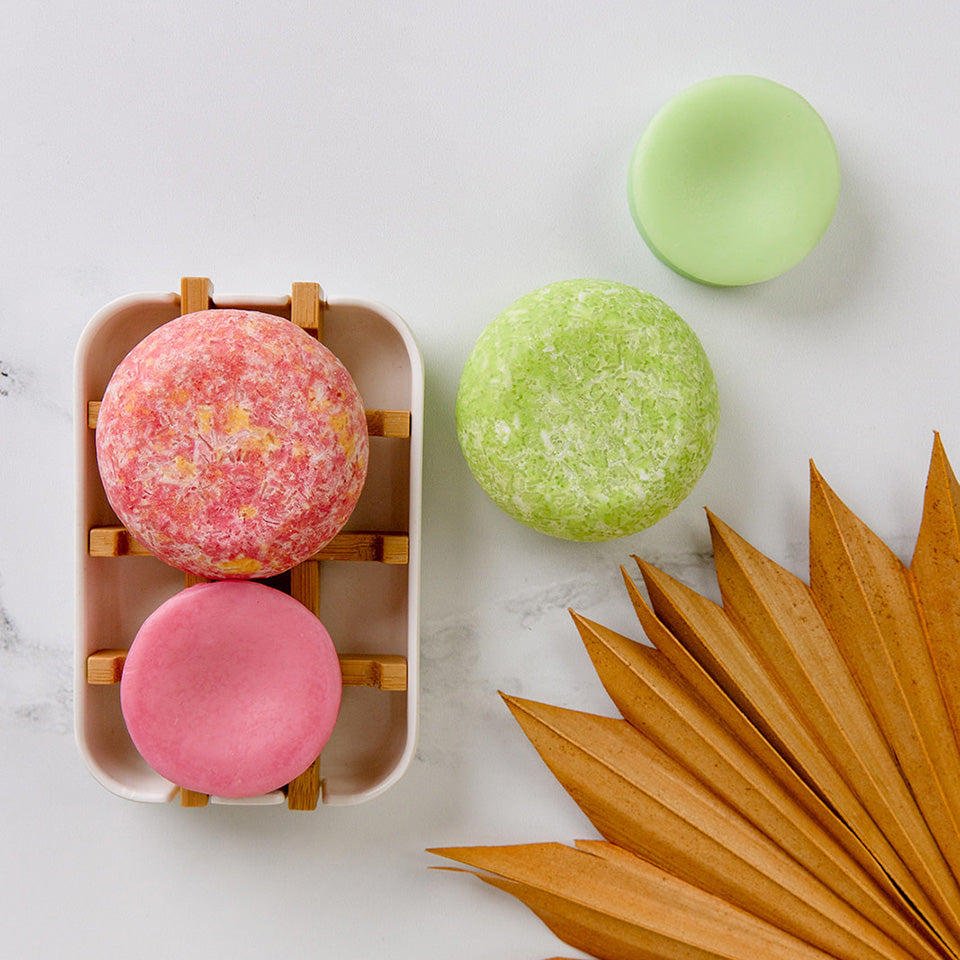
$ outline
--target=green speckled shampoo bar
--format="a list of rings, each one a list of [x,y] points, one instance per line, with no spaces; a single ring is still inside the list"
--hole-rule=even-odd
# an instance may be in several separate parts
[[[541,532],[571,540],[602,541],[635,533],[662,519],[689,494],[710,461],[720,419],[717,387],[707,356],[693,331],[670,307],[656,297],[623,284],[597,280],[572,280],[554,283],[521,297],[491,322],[479,338],[462,373],[456,404],[458,437],[467,463],[482,488],[507,514]]]

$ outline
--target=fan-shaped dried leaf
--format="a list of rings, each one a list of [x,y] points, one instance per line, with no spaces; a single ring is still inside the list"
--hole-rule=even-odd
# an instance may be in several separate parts
[[[917,906],[957,948],[960,923],[956,910],[960,900],[960,889],[923,817],[874,716],[863,697],[807,585],[752,547],[715,516],[709,515],[715,561],[724,607],[765,671],[771,684],[781,690],[838,772],[896,848],[917,882],[911,883],[898,873]],[[895,863],[887,863],[891,871],[899,870]]]
[[[644,632],[676,669],[687,685],[702,696],[765,767],[806,806],[807,811],[843,842],[845,833],[836,834],[837,817],[821,817],[820,809],[836,810],[840,820],[861,842],[861,849],[850,848],[864,867],[871,872],[878,865],[918,908],[929,901],[923,890],[904,864],[893,846],[864,808],[844,779],[828,763],[818,768],[820,775],[832,786],[826,791],[813,791],[806,779],[802,778],[788,756],[767,739],[720,689],[698,662],[647,606],[637,587],[624,571],[624,582]],[[683,603],[693,591],[635,557],[636,561],[653,583],[655,576],[668,593],[661,594],[661,603],[670,594],[678,594]],[[923,929],[933,929],[924,914]],[[808,802],[812,795],[820,804]]]
[[[918,932],[917,914],[857,839],[794,775],[792,792],[783,786],[688,685],[656,649],[644,646],[574,613],[573,617],[603,685],[626,719],[672,758],[681,763],[727,803],[915,957],[940,958],[943,952]],[[807,809],[815,805],[820,816],[814,819]],[[821,824],[831,819],[832,832]]]
[[[875,843],[882,844],[882,834],[844,778],[838,771],[779,689],[771,685],[761,666],[744,646],[736,628],[721,608],[639,558],[638,563],[658,617],[682,646],[704,669],[806,783],[827,803],[833,806],[872,849]]]
[[[879,930],[708,789],[686,768],[676,763],[624,721],[505,696],[508,706],[554,775],[604,836],[680,877],[747,910],[840,958],[895,957],[906,960],[907,952]]]
[[[435,851],[497,875],[480,877],[526,902],[562,939],[598,957],[614,960],[731,960],[778,957],[793,960],[960,960],[960,489],[937,435],[931,460],[920,532],[910,570],[848,509],[812,467],[810,523],[810,585],[782,569],[710,514],[722,608],[637,557],[653,609],[624,571],[628,591],[651,648],[573,614],[597,671],[623,721],[508,697],[506,702],[549,768],[608,841],[582,841],[576,850],[556,845]]]
[[[800,775],[825,795],[838,788],[836,771],[781,691],[770,683],[761,663],[743,642],[735,625],[722,608],[651,565],[637,558],[656,616],[778,751],[790,760]]]

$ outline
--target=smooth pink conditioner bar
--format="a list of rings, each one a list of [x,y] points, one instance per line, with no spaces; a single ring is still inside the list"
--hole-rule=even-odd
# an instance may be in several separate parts
[[[121,680],[121,708],[130,737],[142,757],[158,774],[186,789],[227,798],[259,796],[282,787],[307,769],[320,753],[334,728],[341,702],[342,679],[337,653],[324,625],[295,598],[261,583],[235,580],[201,584],[183,590],[162,604],[145,620],[128,653]]]

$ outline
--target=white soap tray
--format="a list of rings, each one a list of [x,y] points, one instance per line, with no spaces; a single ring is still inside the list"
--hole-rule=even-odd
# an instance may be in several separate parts
[[[415,748],[418,708],[420,521],[424,373],[418,349],[409,329],[391,309],[359,299],[325,298],[317,283],[295,283],[289,296],[215,296],[207,278],[183,278],[180,293],[135,293],[108,304],[91,319],[78,344],[75,363],[77,501],[77,625],[75,655],[75,726],[78,745],[93,775],[113,793],[131,800],[201,806],[211,803],[285,804],[292,809],[314,809],[318,803],[351,804],[366,801],[393,785],[408,766]],[[138,754],[126,730],[119,704],[119,683],[125,654],[140,625],[155,608],[194,580],[150,555],[124,530],[108,503],[98,474],[94,430],[100,399],[117,364],[146,335],[178,315],[209,307],[257,310],[286,318],[319,335],[350,371],[365,402],[371,439],[368,475],[362,496],[344,530],[324,549],[286,575],[266,582],[294,594],[320,617],[334,639],[345,678],[342,705],[334,732],[316,764],[289,785],[265,796],[230,801],[184,790],[154,772]]]

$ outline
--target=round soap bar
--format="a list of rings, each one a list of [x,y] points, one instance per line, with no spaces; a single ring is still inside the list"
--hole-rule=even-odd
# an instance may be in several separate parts
[[[121,679],[121,709],[134,746],[153,769],[174,783],[195,791],[225,797],[255,797],[285,785],[309,767],[321,752],[333,729],[340,705],[342,682],[338,657],[325,627],[308,609],[285,593],[256,582],[223,581],[188,587],[163,604],[144,621],[127,655]]]
[[[465,459],[480,485],[497,505],[516,519],[544,533],[572,540],[599,541],[631,534],[660,520],[686,498],[710,460],[719,423],[718,389],[704,349],[688,325],[660,299],[623,284],[593,280],[574,280],[555,283],[522,297],[492,321],[480,337],[462,372],[456,404],[457,431]]]
[[[368,459],[368,440],[364,404],[349,373],[331,351],[290,321],[257,312],[225,309],[196,312],[168,322],[141,341],[117,367],[104,394],[96,429],[97,459],[106,495],[117,516],[152,553],[175,567],[210,578],[267,577],[291,568],[328,542],[347,521],[364,486]]]
[[[788,87],[754,76],[724,76],[695,84],[667,103],[655,116],[639,139],[630,164],[628,194],[633,219],[651,250],[672,269],[696,281],[721,286],[753,284],[778,276],[801,261],[816,246],[833,218],[840,187],[840,168],[835,144],[823,120],[805,99]]]

